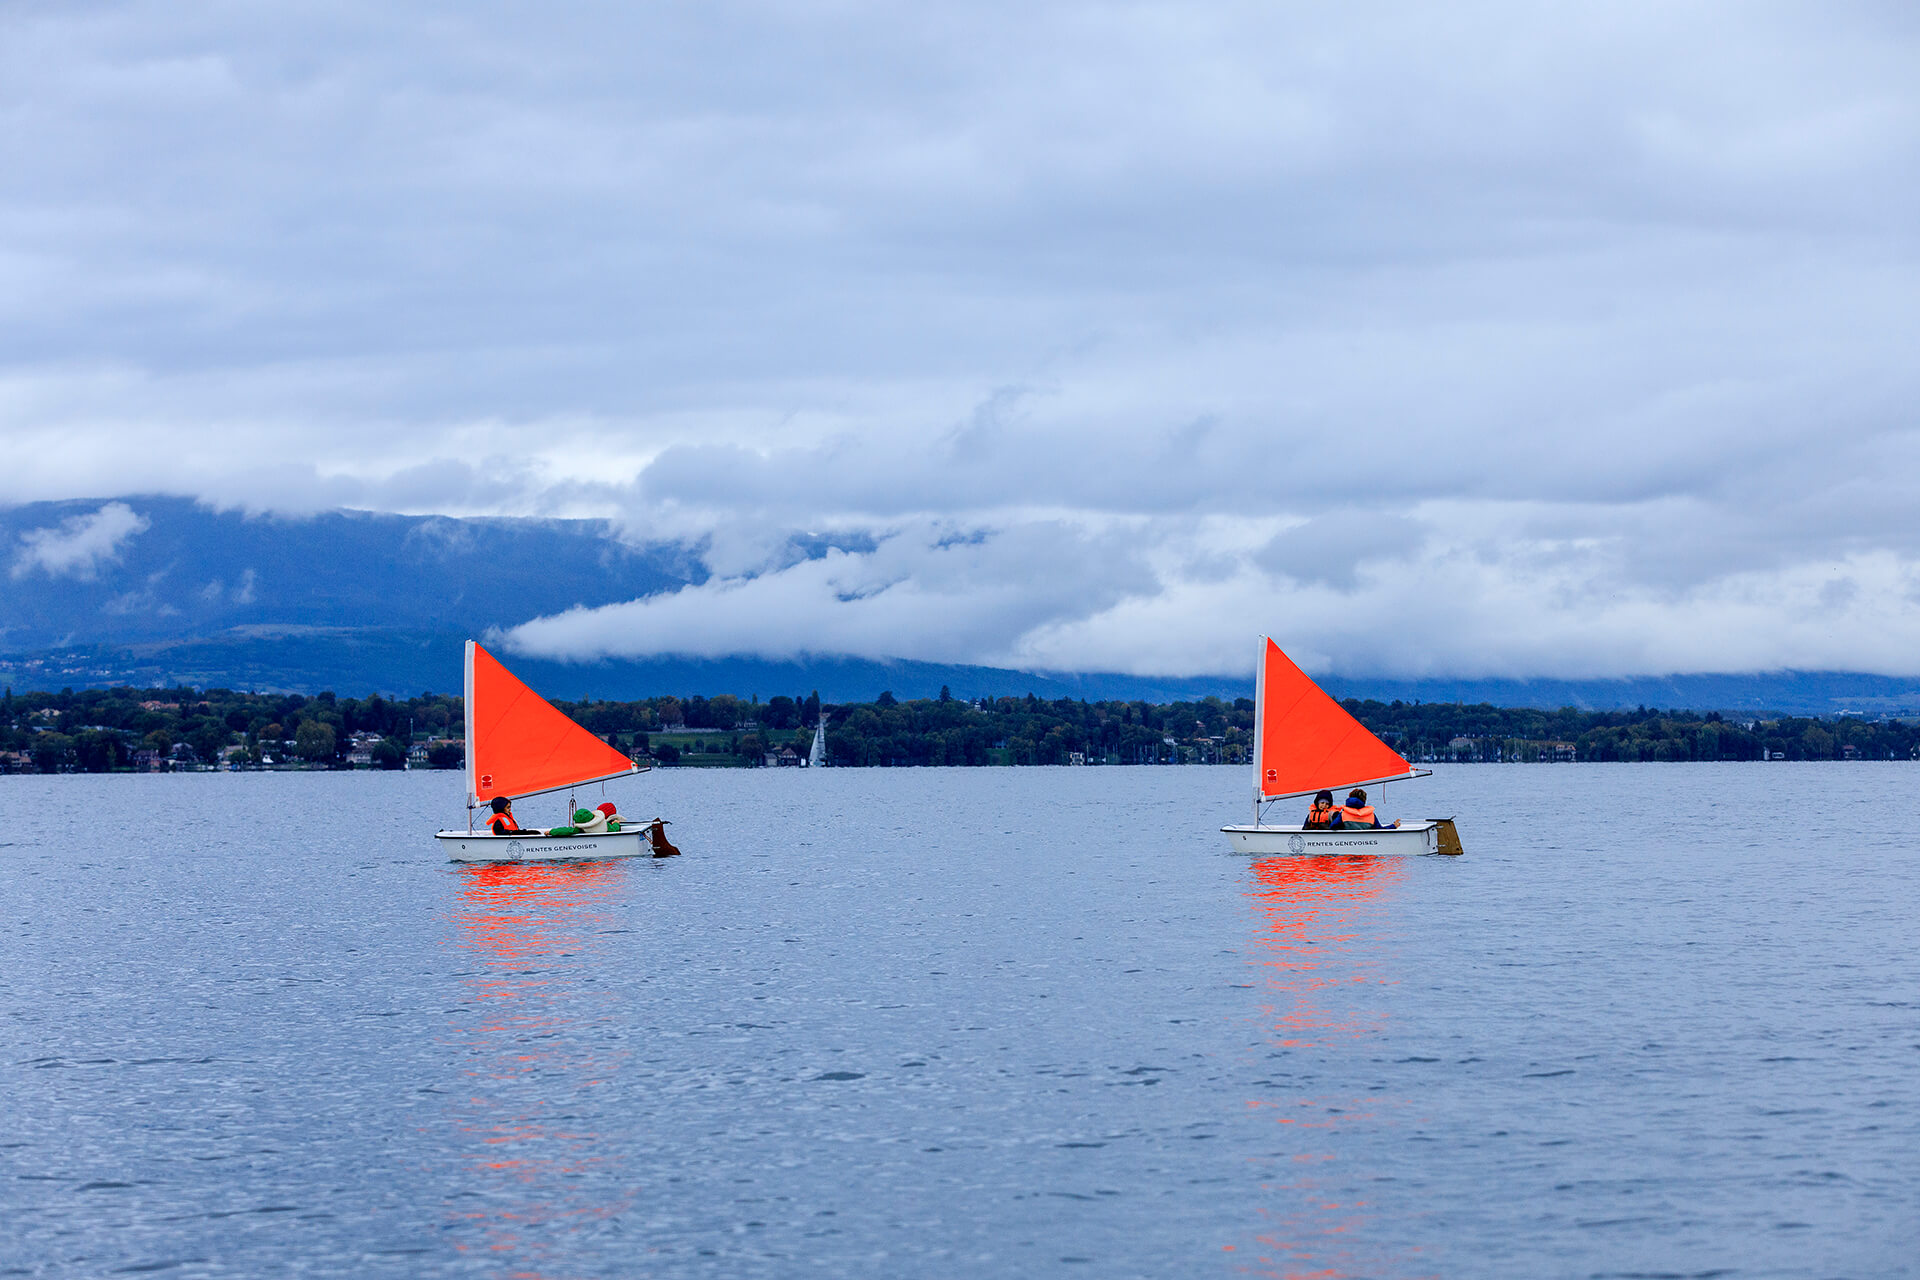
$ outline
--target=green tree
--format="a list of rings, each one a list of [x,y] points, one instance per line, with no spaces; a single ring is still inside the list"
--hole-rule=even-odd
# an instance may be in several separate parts
[[[443,743],[430,747],[426,760],[431,768],[439,770],[447,770],[461,768],[464,764],[464,749],[459,743]]]
[[[48,732],[34,736],[31,755],[36,768],[43,773],[55,773],[69,767],[74,745],[74,739],[58,732]]]
[[[232,732],[221,722],[209,720],[198,727],[188,737],[189,744],[204,763],[217,765]]]
[[[308,720],[301,723],[295,735],[295,754],[301,759],[315,763],[331,761],[336,751],[337,739],[333,727],[317,720]]]
[[[110,732],[86,731],[76,737],[76,753],[79,769],[91,773],[102,773],[110,771],[124,762],[124,751],[118,735]]]
[[[370,754],[372,761],[377,768],[384,770],[398,770],[404,768],[407,760],[407,746],[398,739],[391,736],[382,739],[375,745]]]

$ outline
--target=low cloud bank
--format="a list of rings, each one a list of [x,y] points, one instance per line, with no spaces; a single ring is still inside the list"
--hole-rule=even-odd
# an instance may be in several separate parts
[[[150,521],[121,502],[109,502],[92,514],[69,517],[56,527],[29,531],[20,535],[20,545],[9,573],[16,580],[40,571],[50,576],[92,581],[101,566],[116,559],[125,543],[150,527]]]
[[[1173,533],[1152,521],[1014,524],[961,537],[927,525],[889,533],[869,551],[840,550],[621,604],[549,615],[512,628],[500,639],[512,651],[561,661],[616,657],[835,654],[1049,670],[1180,676],[1248,672],[1257,633],[1272,633],[1311,671],[1350,676],[1534,676],[1584,678],[1646,673],[1836,669],[1911,675],[1920,646],[1920,560],[1877,550],[1708,575],[1678,587],[1641,583],[1625,570],[1630,556],[1621,539],[1528,537],[1521,514],[1472,538],[1457,532],[1458,512],[1433,509],[1394,518],[1381,538],[1351,537],[1354,514],[1331,519],[1324,538],[1306,523],[1270,531],[1262,521],[1205,520]]]
[[[750,653],[779,659],[812,652],[965,664],[994,660],[1010,637],[1026,635],[1058,618],[1116,606],[1127,598],[1155,590],[1155,577],[1120,532],[1094,533],[1053,522],[1037,522],[989,533],[972,533],[924,524],[882,538],[870,552],[837,550],[758,574],[716,578],[678,591],[596,609],[577,609],[517,626],[504,637],[514,651],[542,657],[584,659],[666,653],[709,656]]]

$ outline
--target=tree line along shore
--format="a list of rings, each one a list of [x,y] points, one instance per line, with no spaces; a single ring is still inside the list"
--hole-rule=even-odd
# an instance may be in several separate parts
[[[174,687],[0,694],[0,771],[44,773],[234,769],[460,768],[464,761],[461,698],[428,693],[405,699],[288,695]],[[937,699],[900,700],[885,692],[873,701],[826,705],[826,760],[833,766],[1144,764],[1244,764],[1249,758],[1254,709],[1250,699],[1170,702],[955,698],[944,688]],[[1342,704],[1373,731],[1414,762],[1492,762],[1920,760],[1920,722],[1851,716],[1750,718],[1652,709],[1600,712],[1350,700]],[[823,706],[817,694],[800,697],[658,697],[634,701],[557,701],[556,707],[638,760],[667,766],[780,767],[804,760]]]

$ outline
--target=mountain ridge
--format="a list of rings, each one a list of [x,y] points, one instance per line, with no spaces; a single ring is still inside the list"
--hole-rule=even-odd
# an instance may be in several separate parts
[[[629,545],[608,521],[422,516],[340,510],[296,517],[216,511],[181,497],[134,496],[1,507],[0,682],[22,688],[189,685],[360,696],[458,689],[461,641],[575,606],[597,607],[706,581],[708,574],[693,550],[678,544]],[[502,655],[548,696],[626,698],[673,694],[793,695],[818,689],[830,702],[935,695],[944,685],[957,695],[1173,701],[1251,696],[1252,675],[1165,677],[1037,671],[815,654],[795,658],[662,656],[572,663]],[[1884,715],[1920,713],[1920,679],[1857,672],[1786,672],[1738,674],[1703,673],[1585,680],[1316,677],[1336,697],[1603,710],[1650,706],[1706,711]],[[830,542],[796,543],[799,555],[821,554]]]
[[[251,634],[129,647],[77,646],[0,654],[0,682],[17,690],[182,685],[311,694],[329,690],[346,697],[458,691],[464,634],[257,624]],[[663,695],[803,696],[816,689],[829,702],[868,701],[887,691],[901,698],[934,697],[943,687],[959,697],[1025,696],[1164,702],[1251,697],[1251,678],[1230,676],[1165,678],[1114,673],[1064,673],[814,655],[789,660],[666,656],[635,660],[566,663],[502,653],[514,670],[547,697],[628,700]],[[1448,702],[1593,711],[1652,707],[1722,713],[1879,716],[1920,714],[1920,681],[1865,673],[1788,672],[1747,675],[1701,674],[1597,680],[1384,680],[1327,676],[1319,681],[1334,697],[1410,702]]]

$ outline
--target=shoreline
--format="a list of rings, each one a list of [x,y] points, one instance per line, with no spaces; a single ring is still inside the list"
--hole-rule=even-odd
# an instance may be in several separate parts
[[[292,765],[237,768],[198,766],[148,770],[125,768],[93,771],[69,768],[49,772],[33,770],[0,770],[0,779],[87,776],[140,777],[163,776],[236,776],[302,774],[327,775],[460,775],[460,769],[385,769],[363,766],[340,767]],[[1920,761],[1891,759],[1765,760],[1529,761],[1483,761],[1433,762],[1437,768],[1549,767],[1566,768],[1653,765],[1689,766],[1776,765],[1898,765],[1920,767]],[[880,764],[831,766],[827,771],[903,771],[925,769],[946,769],[988,771],[1003,769],[1135,769],[1204,768],[1232,772],[1245,770],[1249,766],[1231,763],[1090,763],[1082,764]],[[741,763],[729,764],[656,765],[648,772],[807,772]]]
[[[943,690],[939,698],[902,700],[885,693],[870,702],[832,704],[813,693],[746,699],[722,695],[554,703],[557,710],[637,763],[686,768],[795,767],[808,755],[816,725],[825,720],[825,762],[833,767],[1250,765],[1254,725],[1252,698],[1163,703],[1015,697],[965,699]],[[458,696],[423,694],[399,701],[176,688],[0,692],[0,772],[337,771],[354,768],[459,770],[464,762],[465,706]],[[1720,712],[1539,710],[1450,703],[1348,701],[1339,706],[1410,764],[1920,760],[1920,720],[1855,716],[1730,718]]]

